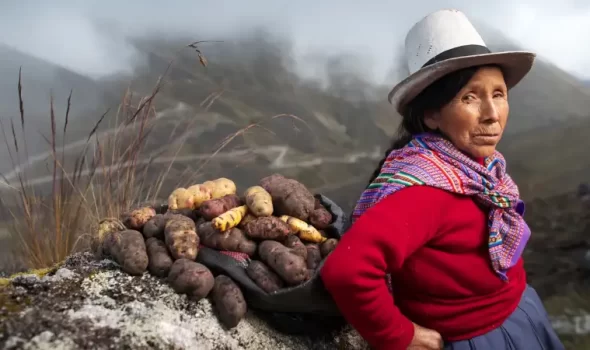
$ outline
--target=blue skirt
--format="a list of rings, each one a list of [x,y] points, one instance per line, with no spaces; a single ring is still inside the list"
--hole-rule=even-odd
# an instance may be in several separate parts
[[[517,308],[501,326],[483,335],[471,339],[445,343],[444,350],[450,350],[560,350],[565,349],[554,330],[551,324],[546,311],[538,295],[534,289],[528,285]]]

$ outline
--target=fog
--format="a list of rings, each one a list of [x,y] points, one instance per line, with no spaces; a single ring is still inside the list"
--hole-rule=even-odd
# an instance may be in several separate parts
[[[305,64],[306,57],[320,53],[358,52],[365,56],[371,79],[380,82],[387,78],[391,65],[409,27],[427,13],[440,8],[453,7],[461,9],[473,19],[492,26],[526,49],[531,49],[546,57],[563,69],[585,78],[590,77],[590,47],[583,44],[590,31],[590,3],[581,0],[571,1],[515,1],[501,0],[490,2],[458,0],[437,1],[429,0],[402,2],[376,0],[358,1],[289,1],[279,0],[233,1],[154,1],[70,0],[44,1],[23,0],[18,2],[3,2],[0,6],[0,42],[91,77],[98,77],[120,72],[130,72],[142,58],[127,41],[128,37],[189,35],[203,40],[229,36],[255,26],[265,26],[274,32],[288,35],[294,41],[298,70],[313,75],[313,70]]]

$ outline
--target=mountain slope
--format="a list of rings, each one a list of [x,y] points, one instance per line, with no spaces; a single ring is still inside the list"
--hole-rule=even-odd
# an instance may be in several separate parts
[[[259,30],[222,43],[210,43],[200,47],[210,62],[206,68],[200,65],[196,53],[189,48],[179,51],[190,39],[162,40],[155,38],[137,40],[134,45],[147,56],[145,65],[138,67],[133,77],[112,77],[96,82],[89,82],[93,89],[118,97],[130,83],[135,97],[149,95],[159,75],[167,69],[170,59],[175,59],[155,100],[156,115],[152,135],[147,141],[147,153],[166,158],[181,157],[172,168],[170,182],[165,186],[164,193],[180,181],[190,181],[223,174],[236,178],[240,184],[250,184],[261,176],[277,171],[299,178],[314,188],[321,189],[348,208],[352,206],[385,148],[389,143],[400,118],[384,100],[389,86],[374,86],[353,73],[337,69],[324,89],[320,83],[301,79],[294,73],[289,43]],[[551,131],[563,124],[584,123],[590,103],[588,89],[568,74],[540,59],[531,73],[511,94],[511,117],[506,135],[501,145],[509,162],[509,166],[526,196],[539,191],[527,191],[528,187],[542,187],[550,178],[559,177],[563,150],[572,150],[563,141],[549,150],[547,140],[558,140],[563,131]],[[216,150],[224,138],[253,123],[263,123],[263,127],[253,128],[233,139],[225,149],[212,160],[207,160],[207,155]],[[486,38],[492,48],[512,45],[498,33],[491,33],[492,39]],[[566,172],[585,177],[585,165],[574,166],[573,160]],[[37,162],[30,171],[41,175],[46,173],[44,162]],[[96,118],[95,114],[79,121],[89,131]],[[154,161],[153,167],[167,167],[170,161]],[[537,157],[539,144],[545,147],[546,157]],[[203,103],[213,94],[217,94],[213,104]],[[112,113],[105,125],[116,121]],[[293,115],[273,118],[280,114]]]
[[[68,94],[72,91],[72,99],[69,118],[69,129],[71,133],[77,133],[76,139],[87,132],[88,120],[100,116],[106,109],[105,105],[111,104],[120,96],[114,96],[109,89],[106,89],[93,80],[43,60],[18,51],[8,46],[0,44],[0,55],[2,62],[0,69],[0,120],[7,129],[6,133],[10,134],[9,128],[11,118],[16,125],[20,125],[20,119],[18,89],[19,69],[22,69],[22,96],[24,104],[25,128],[29,129],[27,141],[30,155],[46,150],[48,146],[45,140],[39,136],[39,131],[48,136],[50,128],[50,96],[54,97],[54,110],[57,123],[62,124],[65,118]],[[0,145],[0,172],[5,172],[12,167],[3,141]],[[22,141],[20,132],[18,132],[19,141]],[[23,160],[26,155],[22,154]],[[16,130],[21,131],[18,126]]]
[[[537,55],[535,63],[529,74],[510,92],[510,118],[506,134],[525,132],[529,130],[551,125],[568,120],[590,117],[590,89],[583,82],[555,66],[541,55]],[[486,43],[492,51],[517,51],[522,49],[505,37],[500,31],[478,22],[477,27]]]

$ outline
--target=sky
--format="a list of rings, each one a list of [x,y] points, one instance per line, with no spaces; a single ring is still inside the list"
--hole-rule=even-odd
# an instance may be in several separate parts
[[[430,12],[443,8],[456,8],[462,10],[473,20],[480,21],[501,32],[524,49],[531,50],[565,70],[584,79],[590,79],[590,47],[587,43],[590,32],[590,1],[584,0],[559,1],[535,0],[508,1],[424,0],[399,1],[387,0],[247,0],[170,0],[166,1],[148,0],[55,0],[50,2],[42,0],[8,0],[0,2],[0,42],[91,77],[98,77],[119,72],[129,72],[141,59],[124,37],[151,35],[173,36],[179,34],[214,40],[218,37],[227,37],[251,27],[262,25],[275,32],[289,36],[294,43],[299,70],[312,74],[305,64],[305,57],[320,52],[335,54],[342,52],[357,52],[364,56],[372,78],[381,82],[397,58],[406,34],[411,25]]]

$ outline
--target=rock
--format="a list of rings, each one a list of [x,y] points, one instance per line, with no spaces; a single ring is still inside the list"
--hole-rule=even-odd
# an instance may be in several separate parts
[[[76,277],[76,273],[71,270],[67,268],[60,268],[53,274],[49,274],[41,278],[41,281],[46,282],[57,282],[61,281],[65,279],[71,279]]]
[[[563,296],[579,288],[587,288],[589,279],[590,263],[585,253],[590,250],[590,241],[587,236],[590,231],[590,211],[587,205],[581,201],[575,192],[542,199],[538,198],[528,202],[524,217],[532,232],[531,236],[523,255],[527,274],[527,280],[536,290],[541,298],[545,300],[554,296]]]
[[[15,286],[21,286],[27,288],[34,288],[38,286],[40,282],[40,277],[34,274],[25,274],[23,275],[19,275],[15,276],[12,280],[12,284]]]
[[[249,312],[236,328],[227,330],[217,321],[208,298],[195,303],[176,293],[164,281],[146,273],[140,276],[130,276],[120,271],[116,265],[107,260],[98,261],[89,253],[80,253],[72,256],[56,271],[41,278],[34,275],[20,275],[9,285],[0,289],[0,348],[9,349],[218,349],[369,349],[366,344],[350,327],[318,339],[305,336],[291,336],[280,333]]]

